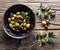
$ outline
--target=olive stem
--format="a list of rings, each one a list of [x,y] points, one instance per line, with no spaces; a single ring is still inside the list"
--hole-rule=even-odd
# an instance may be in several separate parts
[[[60,24],[57,24],[49,22],[49,24],[53,25],[60,26]],[[39,23],[38,21],[37,23]],[[40,22],[41,24],[41,21]]]

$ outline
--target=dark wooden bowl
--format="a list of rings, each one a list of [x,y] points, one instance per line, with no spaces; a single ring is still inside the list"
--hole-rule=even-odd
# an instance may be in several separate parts
[[[35,16],[33,12],[30,8],[26,6],[21,4],[16,4],[18,5],[14,5],[9,8],[8,9],[5,13],[4,15],[3,22],[3,28],[6,34],[13,38],[17,39],[21,39],[27,37],[32,30],[35,26]],[[13,12],[11,13],[16,13],[17,11],[22,12],[22,11],[25,12],[29,12],[30,19],[30,23],[31,25],[30,29],[24,32],[23,31],[17,32],[16,32],[12,30],[8,27],[8,17],[10,17],[10,13]]]

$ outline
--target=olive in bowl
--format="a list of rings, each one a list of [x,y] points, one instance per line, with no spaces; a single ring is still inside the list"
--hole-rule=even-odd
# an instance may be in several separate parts
[[[19,4],[15,4],[17,5],[14,5],[9,8],[8,9],[5,13],[3,19],[3,23],[2,21],[3,25],[3,28],[6,34],[13,38],[17,39],[21,39],[27,37],[32,30],[35,26],[35,16],[33,12],[30,8],[25,5]]]

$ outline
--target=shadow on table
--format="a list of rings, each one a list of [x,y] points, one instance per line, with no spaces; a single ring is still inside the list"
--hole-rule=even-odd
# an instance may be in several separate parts
[[[56,46],[57,45],[54,46],[50,45],[46,45],[42,47],[38,47],[38,45],[36,45],[33,47],[32,48],[30,44],[33,42],[34,38],[34,36],[33,35],[29,35],[27,38],[18,40],[16,39],[14,39],[5,34],[5,32],[1,32],[0,35],[0,50],[2,50],[3,49],[4,50],[3,48],[5,48],[5,50],[46,50],[50,49],[48,50],[55,50]]]
[[[11,50],[15,49],[15,50],[19,48],[19,47],[28,46],[33,40],[33,36],[31,35],[30,34],[27,38],[23,39],[18,39],[20,40],[12,38],[7,35],[6,35],[4,31],[3,30],[0,34],[0,40],[1,38],[0,43],[1,45],[0,46],[2,45],[2,46],[6,47],[5,48],[5,50],[11,49]],[[3,43],[3,45],[1,44],[2,43]],[[30,36],[31,36],[31,37],[30,38]],[[1,49],[2,49],[3,48],[1,48]]]

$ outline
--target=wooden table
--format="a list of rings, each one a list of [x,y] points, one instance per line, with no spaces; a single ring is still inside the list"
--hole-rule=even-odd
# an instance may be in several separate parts
[[[41,27],[41,25],[39,17],[36,16],[36,13],[35,13],[39,6],[42,1],[43,5],[46,5],[52,7],[52,9],[56,10],[56,18],[54,20],[50,21],[51,23],[60,24],[60,0],[0,0],[0,50],[60,50],[60,26],[53,25],[49,25],[49,29],[47,31],[43,29],[45,28],[43,27]],[[30,43],[27,41],[31,41],[33,39],[31,37],[24,39],[23,39],[21,43],[25,43],[21,46],[16,44],[18,43],[18,44],[20,43],[16,42],[20,40],[13,39],[7,36],[3,30],[2,25],[2,19],[6,10],[11,6],[15,4],[22,4],[26,5],[32,9],[35,14],[35,18],[36,20],[35,24],[35,28],[33,29],[32,34],[31,36],[40,32],[41,31],[48,32],[52,32],[52,31],[56,34],[57,38],[55,39],[56,41],[55,45],[54,46],[54,47],[50,45],[49,46],[47,45],[43,47],[39,48],[37,46],[33,48],[32,49],[30,45],[27,45]],[[26,41],[28,42],[25,42]],[[26,45],[25,46],[25,44],[26,44]]]

